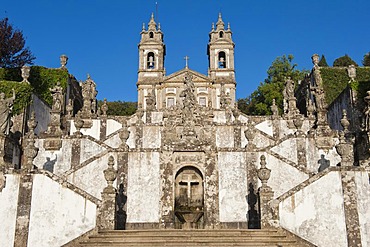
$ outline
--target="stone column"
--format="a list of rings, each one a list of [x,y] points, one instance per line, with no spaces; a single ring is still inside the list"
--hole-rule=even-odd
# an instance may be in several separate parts
[[[172,159],[173,153],[172,151],[162,151],[160,155],[160,161],[161,183],[162,192],[161,197],[161,211],[160,228],[175,228],[174,221],[175,217],[174,212],[174,179]]]
[[[267,182],[270,177],[271,170],[266,167],[266,159],[264,155],[263,154],[260,158],[260,163],[261,167],[258,171],[258,176],[261,181],[262,185],[259,189],[260,201],[260,209],[261,223],[261,227],[262,229],[266,229],[276,227],[278,226],[277,220],[277,216],[276,212],[272,207],[272,201],[274,194],[274,193],[271,187],[267,185]]]
[[[98,209],[97,220],[97,224],[98,230],[114,230],[115,222],[115,218],[116,204],[115,200],[116,196],[116,190],[113,186],[113,182],[116,178],[118,172],[113,168],[114,164],[114,160],[113,156],[109,156],[108,167],[104,172],[104,176],[106,180],[108,185],[104,189],[102,193],[102,200],[101,204]]]
[[[351,171],[350,168],[343,167],[341,173],[341,177],[343,193],[344,203],[344,210],[346,227],[348,246],[355,247],[362,247],[361,240],[361,235],[357,201],[358,201],[357,187],[355,179],[355,171]]]
[[[25,140],[24,157],[23,163],[21,166],[19,190],[17,208],[17,213],[15,233],[14,246],[17,247],[27,247],[28,237],[30,216],[31,208],[32,190],[33,184],[33,176],[31,173],[33,170],[33,161],[37,154],[38,150],[35,146],[35,137],[34,130],[37,124],[34,118],[35,117],[34,113],[31,115],[31,119],[27,121],[29,132]]]
[[[29,224],[30,218],[31,207],[32,193],[33,179],[33,175],[24,170],[20,173],[20,179],[18,199],[17,208],[17,214],[15,230],[14,247],[27,247],[28,243]]]
[[[219,185],[219,176],[218,172],[215,168],[217,165],[217,153],[212,150],[206,152],[205,179],[205,187],[208,188],[204,196],[204,200],[205,214],[204,213],[205,221],[205,229],[217,229],[219,226]]]

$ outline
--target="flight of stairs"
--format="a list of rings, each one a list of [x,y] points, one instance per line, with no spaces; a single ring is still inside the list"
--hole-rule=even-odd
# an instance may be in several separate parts
[[[116,247],[135,246],[147,247],[154,246],[184,246],[188,247],[193,246],[253,246],[255,247],[260,246],[271,247],[300,246],[296,241],[279,232],[276,230],[127,230],[123,231],[116,230],[112,231],[102,231],[95,235],[90,236],[88,240],[79,243],[81,247],[93,247],[112,246]]]

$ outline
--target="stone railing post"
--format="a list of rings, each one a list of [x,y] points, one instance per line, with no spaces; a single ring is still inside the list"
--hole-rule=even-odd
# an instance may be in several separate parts
[[[262,185],[259,189],[260,203],[261,228],[264,229],[268,228],[277,227],[276,220],[277,217],[275,213],[273,213],[277,211],[273,208],[272,202],[274,193],[271,187],[267,185],[267,182],[270,177],[271,170],[266,167],[266,159],[264,155],[263,154],[260,158],[260,164],[261,166],[257,173],[258,177],[261,181]]]
[[[114,230],[115,223],[116,193],[116,189],[113,187],[113,183],[117,176],[117,170],[113,169],[114,164],[114,160],[113,156],[110,156],[108,162],[108,168],[104,172],[104,176],[106,180],[108,185],[103,190],[101,194],[102,198],[102,201],[98,211],[97,220],[97,224],[98,230]]]

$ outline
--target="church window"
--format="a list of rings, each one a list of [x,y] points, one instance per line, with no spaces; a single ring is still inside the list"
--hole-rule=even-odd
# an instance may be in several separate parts
[[[218,62],[219,68],[226,68],[226,56],[225,52],[221,51],[220,53],[219,51],[218,58]]]
[[[154,54],[153,52],[149,52],[147,56],[147,68],[150,69],[154,69],[155,67]]]
[[[176,93],[176,89],[174,88],[166,88],[166,93]]]
[[[167,100],[167,107],[171,107],[175,105],[175,98],[173,97],[168,97]]]
[[[207,88],[203,87],[199,87],[198,89],[198,93],[207,93]]]
[[[199,97],[199,105],[202,106],[206,106],[207,104],[207,98],[205,97]]]
[[[152,32],[149,33],[149,38],[152,38],[150,39],[154,38],[154,33]]]
[[[224,33],[222,32],[224,31],[220,31],[219,34],[219,38],[223,38]]]

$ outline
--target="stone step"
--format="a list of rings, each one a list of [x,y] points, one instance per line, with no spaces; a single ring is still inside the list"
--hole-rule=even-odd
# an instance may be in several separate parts
[[[298,246],[295,241],[288,238],[284,235],[275,230],[127,230],[125,231],[102,231],[95,235],[90,236],[88,240],[80,243],[81,247],[106,246],[122,247],[127,246],[209,246],[276,246]]]

